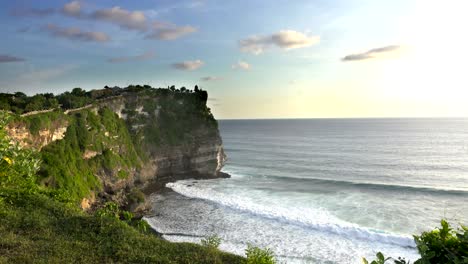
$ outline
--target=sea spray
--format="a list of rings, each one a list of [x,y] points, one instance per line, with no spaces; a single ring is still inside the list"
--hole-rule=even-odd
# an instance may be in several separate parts
[[[296,209],[297,208],[286,208],[274,205],[268,206],[263,205],[254,200],[233,194],[234,195],[227,195],[209,188],[202,188],[207,185],[196,185],[198,181],[190,180],[185,180],[166,184],[167,187],[178,193],[187,197],[206,200],[217,203],[230,208],[247,212],[259,216],[280,221],[289,224],[295,224],[314,229],[324,232],[328,232],[344,236],[357,238],[375,242],[379,242],[401,246],[414,248],[415,244],[411,236],[393,234],[379,230],[373,230],[340,220],[330,214],[322,209],[317,209],[312,207]]]

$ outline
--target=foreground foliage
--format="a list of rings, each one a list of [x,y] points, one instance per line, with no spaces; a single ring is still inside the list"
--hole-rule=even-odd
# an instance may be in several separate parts
[[[87,215],[75,207],[64,204],[42,194],[29,194],[25,192],[15,192],[7,196],[3,195],[0,204],[0,263],[72,263],[135,263],[243,263],[244,258],[190,243],[171,243],[161,239],[150,233],[138,230],[119,218],[111,215]]]
[[[268,249],[262,249],[258,247],[249,244],[246,250],[247,264],[273,264],[277,263],[276,259],[272,250],[267,248]]]
[[[221,238],[215,235],[211,235],[213,236],[205,237],[207,238],[201,240],[201,245],[208,248],[218,248],[221,243]]]
[[[447,263],[464,264],[468,264],[468,227],[462,226],[457,230],[451,228],[448,222],[442,219],[441,223],[441,227],[431,231],[424,232],[419,236],[414,236],[417,248],[422,258],[413,262],[416,264]],[[396,259],[390,258],[385,258],[383,254],[379,252],[377,255],[377,260],[370,262],[372,264],[381,264],[388,263],[405,264],[410,262],[400,258]],[[369,263],[367,259],[362,259],[365,264]]]

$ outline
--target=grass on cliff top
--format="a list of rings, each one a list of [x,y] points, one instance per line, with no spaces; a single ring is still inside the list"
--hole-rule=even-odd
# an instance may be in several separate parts
[[[0,263],[160,263],[243,263],[244,258],[223,252],[216,249],[188,243],[172,243],[161,239],[152,234],[144,233],[117,219],[100,217],[87,214],[72,206],[54,200],[44,195],[38,194],[19,193],[15,195],[0,198]]]

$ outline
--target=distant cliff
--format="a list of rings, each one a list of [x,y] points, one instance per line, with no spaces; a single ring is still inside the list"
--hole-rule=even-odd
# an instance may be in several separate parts
[[[52,111],[40,109],[37,113],[17,114],[7,129],[8,134],[21,145],[38,149],[43,160],[40,172],[40,183],[45,186],[62,190],[75,200],[80,201],[84,209],[102,201],[111,200],[135,209],[139,195],[135,188],[153,182],[162,184],[168,181],[186,178],[205,178],[226,177],[221,171],[226,158],[218,128],[217,123],[206,104],[209,94],[197,88],[193,91],[184,88],[156,89],[146,86],[132,86],[124,89],[110,88],[88,92],[80,90],[58,96],[58,101],[63,103]],[[7,98],[15,103],[15,96]]]

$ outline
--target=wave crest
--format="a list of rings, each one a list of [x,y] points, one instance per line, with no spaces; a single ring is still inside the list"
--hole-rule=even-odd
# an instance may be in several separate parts
[[[302,209],[286,208],[273,205],[265,205],[245,196],[232,194],[226,194],[215,190],[211,188],[205,183],[196,183],[190,180],[184,180],[166,184],[167,187],[184,196],[191,198],[200,199],[216,203],[226,207],[274,220],[302,226],[323,232],[327,232],[349,238],[389,244],[405,247],[415,248],[415,244],[411,236],[400,235],[367,228],[341,220],[333,216],[326,211],[319,209],[311,209],[306,212]]]

